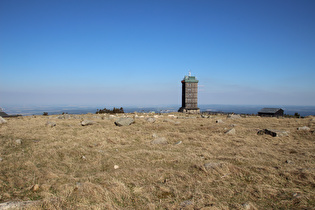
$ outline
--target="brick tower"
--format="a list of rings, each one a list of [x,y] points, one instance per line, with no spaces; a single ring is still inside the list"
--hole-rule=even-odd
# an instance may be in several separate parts
[[[191,76],[191,72],[189,72],[189,75],[184,77],[185,78],[181,81],[182,85],[182,106],[178,111],[178,112],[189,113],[200,113],[200,110],[197,105],[198,99],[198,83],[199,81],[194,77],[196,76]]]

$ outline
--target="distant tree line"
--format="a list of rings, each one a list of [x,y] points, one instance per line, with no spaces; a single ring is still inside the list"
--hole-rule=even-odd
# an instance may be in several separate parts
[[[305,117],[301,117],[299,113],[296,112],[294,115],[284,114],[284,117],[289,118],[303,118]]]
[[[124,111],[122,107],[120,108],[115,108],[114,106],[113,110],[107,109],[106,108],[102,109],[97,109],[96,114],[108,113],[113,114],[120,113],[124,113]]]

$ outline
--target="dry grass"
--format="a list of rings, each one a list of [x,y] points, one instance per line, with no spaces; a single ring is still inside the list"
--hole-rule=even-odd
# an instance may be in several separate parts
[[[0,202],[36,200],[33,206],[27,206],[28,209],[185,209],[241,209],[245,208],[258,209],[314,209],[315,203],[315,134],[308,131],[297,131],[297,127],[308,126],[313,130],[315,129],[315,119],[310,117],[302,119],[286,119],[251,117],[236,119],[228,119],[224,116],[214,116],[210,118],[182,119],[173,119],[180,124],[163,121],[169,116],[161,115],[155,123],[149,123],[143,118],[135,118],[136,123],[129,126],[118,127],[114,125],[115,119],[100,118],[101,115],[83,115],[79,118],[95,120],[96,124],[88,126],[80,126],[80,119],[55,119],[56,116],[32,116],[7,119],[7,124],[0,125],[0,198]],[[289,131],[289,137],[273,137],[266,135],[257,135],[257,130],[267,128]],[[153,133],[168,139],[168,145],[159,145],[151,144]],[[225,131],[233,127],[237,130],[235,135],[226,135]],[[53,127],[45,125],[49,117],[53,119],[48,120],[56,122],[57,126]],[[31,188],[36,184],[40,185],[38,191]],[[225,123],[215,123],[217,119],[222,119]],[[17,144],[16,139],[22,139],[22,144]],[[176,145],[175,143],[180,141],[183,143]],[[113,169],[116,164],[119,169]]]

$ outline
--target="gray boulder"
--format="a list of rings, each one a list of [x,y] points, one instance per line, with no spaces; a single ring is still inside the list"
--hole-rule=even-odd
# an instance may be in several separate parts
[[[168,142],[166,138],[164,137],[160,137],[155,133],[154,132],[152,136],[154,139],[155,140],[151,141],[151,144],[168,144]]]
[[[277,137],[288,136],[288,132],[287,131],[283,131],[270,129],[262,129],[264,130],[260,130],[256,133],[259,135],[265,135],[263,134],[271,135],[273,137]]]
[[[164,137],[158,137],[152,141],[151,140],[151,144],[168,144],[168,142],[166,138]]]
[[[151,117],[146,119],[147,122],[153,123],[157,120],[156,119]]]
[[[129,117],[125,118],[119,118],[119,119],[115,121],[115,125],[118,126],[127,126],[132,124],[135,123],[134,119]]]
[[[297,130],[306,131],[310,131],[310,128],[306,126],[302,126],[304,127],[298,127]]]
[[[51,127],[52,127],[56,126],[56,123],[51,121],[47,121],[46,124],[46,126]]]
[[[95,124],[95,122],[90,120],[85,120],[81,122],[81,125],[84,126],[91,125]]]
[[[0,124],[4,124],[8,122],[0,116]]]
[[[235,128],[233,128],[225,132],[225,134],[232,135],[234,135],[236,132]]]

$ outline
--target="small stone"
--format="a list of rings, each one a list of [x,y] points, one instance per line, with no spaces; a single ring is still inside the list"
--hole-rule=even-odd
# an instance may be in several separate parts
[[[17,139],[16,141],[15,139],[15,143],[18,145],[21,145],[22,144],[22,140],[21,139]]]
[[[88,159],[84,156],[80,157],[84,160],[86,160]]]
[[[51,127],[52,127],[56,126],[56,123],[51,121],[47,121],[46,124],[46,126]]]
[[[251,208],[250,204],[246,203],[242,204],[243,208],[247,210],[251,209]]]
[[[285,163],[289,164],[293,164],[293,162],[289,160],[286,160]]]
[[[216,123],[222,123],[224,122],[220,119],[216,120]]]
[[[38,191],[39,189],[39,185],[38,184],[34,184],[36,185],[32,186],[31,190],[34,192]]]
[[[0,156],[0,162],[3,160]]]
[[[185,207],[190,205],[194,202],[191,200],[186,200],[182,202],[181,202],[180,206]]]
[[[208,115],[201,115],[201,118],[210,118],[210,116]]]
[[[8,122],[0,116],[0,124],[4,124]]]
[[[232,135],[234,135],[236,132],[235,128],[233,128],[225,132],[225,134]]]
[[[120,167],[118,165],[114,165],[114,169],[118,169]]]
[[[297,130],[305,131],[309,131],[311,129],[309,127],[305,126],[301,127],[298,127]]]
[[[175,143],[175,145],[178,145],[182,143],[182,141],[178,141],[180,142]]]
[[[81,125],[84,126],[91,125],[95,124],[95,122],[90,120],[85,120],[81,122]]]
[[[150,144],[168,144],[168,143],[165,137],[159,137],[154,140],[150,142],[152,143]]]
[[[155,118],[149,117],[151,118],[147,118],[146,121],[150,123],[153,123],[157,120]]]

